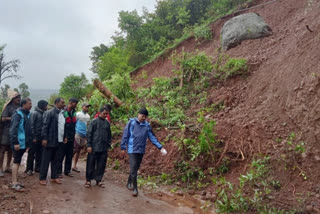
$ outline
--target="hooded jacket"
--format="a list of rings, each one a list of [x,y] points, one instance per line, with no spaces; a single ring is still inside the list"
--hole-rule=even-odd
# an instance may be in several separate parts
[[[120,146],[122,150],[127,150],[127,153],[137,153],[144,154],[145,152],[146,144],[148,137],[152,143],[159,149],[163,148],[162,147],[162,146],[155,136],[153,132],[149,123],[147,122],[140,122],[137,117],[132,119],[131,118],[128,124],[127,124],[123,133],[122,141]]]
[[[10,140],[12,149],[14,145],[20,145],[20,149],[25,149],[31,146],[32,138],[32,133],[30,123],[30,112],[23,109],[24,108],[20,108],[12,115],[10,128],[9,132],[10,136]]]

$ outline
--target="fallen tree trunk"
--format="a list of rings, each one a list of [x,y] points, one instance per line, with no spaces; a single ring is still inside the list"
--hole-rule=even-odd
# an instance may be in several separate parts
[[[124,104],[123,103],[117,96],[116,96],[104,85],[103,84],[100,80],[96,79],[94,81],[94,85],[103,95],[109,99],[113,99],[113,100],[118,108],[119,107]]]

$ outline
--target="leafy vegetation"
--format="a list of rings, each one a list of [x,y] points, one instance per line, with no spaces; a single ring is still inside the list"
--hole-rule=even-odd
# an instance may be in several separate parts
[[[64,78],[64,80],[61,84],[59,95],[65,98],[66,99],[73,97],[80,99],[86,96],[89,91],[89,87],[88,81],[85,75],[82,73],[80,76],[72,74]]]

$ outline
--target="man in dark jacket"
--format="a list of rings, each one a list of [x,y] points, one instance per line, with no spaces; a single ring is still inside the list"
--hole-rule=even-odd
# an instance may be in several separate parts
[[[59,152],[58,152],[60,157],[58,171],[58,175],[61,179],[62,175],[62,168],[64,157],[65,159],[64,170],[64,174],[67,176],[73,177],[73,174],[71,173],[72,161],[74,145],[75,130],[76,124],[76,109],[78,102],[79,101],[75,98],[70,98],[69,101],[68,106],[64,109],[65,125],[65,136],[67,139],[66,143],[63,143],[59,144]]]
[[[62,109],[65,107],[65,102],[63,98],[57,98],[55,101],[55,107],[48,111],[44,113],[42,133],[42,144],[43,148],[42,155],[40,173],[40,184],[46,185],[46,181],[49,165],[51,162],[51,176],[52,182],[59,184],[63,183],[58,179],[58,175],[59,157],[58,153],[59,143],[66,142],[66,138],[64,136],[64,131],[65,121]]]
[[[91,187],[91,180],[94,179],[96,180],[96,184],[104,189],[104,184],[101,182],[105,171],[105,167],[107,160],[108,149],[110,148],[111,144],[111,131],[109,122],[106,120],[108,111],[104,106],[100,111],[99,117],[94,119],[90,124],[87,133],[87,150],[88,152],[86,168],[86,180],[85,187]],[[94,177],[95,174],[95,179]]]
[[[40,172],[41,155],[42,151],[42,147],[41,143],[42,141],[41,132],[43,124],[43,113],[47,110],[48,102],[44,100],[40,100],[35,108],[35,109],[31,114],[30,118],[31,128],[32,132],[33,142],[28,152],[27,163],[26,172],[29,176],[33,174],[34,164],[34,159],[35,161],[35,172]]]
[[[129,157],[130,169],[130,173],[128,179],[127,188],[131,190],[133,189],[133,196],[138,196],[137,181],[137,173],[143,158],[145,151],[147,139],[149,138],[152,143],[161,151],[162,155],[166,155],[168,153],[159,142],[153,133],[150,124],[146,120],[148,113],[147,109],[144,108],[139,111],[138,117],[130,120],[126,126],[124,131],[120,147],[121,147],[121,150],[127,150]]]
[[[19,184],[17,180],[18,171],[20,166],[22,157],[26,149],[30,147],[32,140],[32,135],[30,123],[30,110],[32,106],[31,98],[25,98],[21,100],[21,106],[12,116],[10,128],[9,132],[10,134],[10,140],[13,151],[13,158],[14,156],[12,175],[12,188],[17,191],[23,191],[23,185]]]

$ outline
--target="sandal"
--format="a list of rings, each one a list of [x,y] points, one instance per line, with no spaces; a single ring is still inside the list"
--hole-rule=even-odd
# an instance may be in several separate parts
[[[72,173],[68,173],[64,175],[71,177],[75,177],[74,176]]]
[[[105,186],[103,182],[98,182],[97,185],[98,186],[102,188],[105,188]]]
[[[86,181],[84,185],[86,188],[90,188],[91,186],[91,182],[87,181]]]
[[[19,184],[14,184],[13,186],[12,184],[12,189],[16,191],[17,192],[23,192],[24,190],[24,188]]]
[[[72,171],[74,171],[78,173],[80,173],[80,170],[77,168],[72,168]]]
[[[38,182],[42,185],[47,185],[47,184],[46,180],[41,180]]]
[[[51,179],[51,182],[54,183],[58,184],[62,184],[62,181],[59,179]]]
[[[24,188],[25,187],[23,183],[17,183],[20,187]]]

